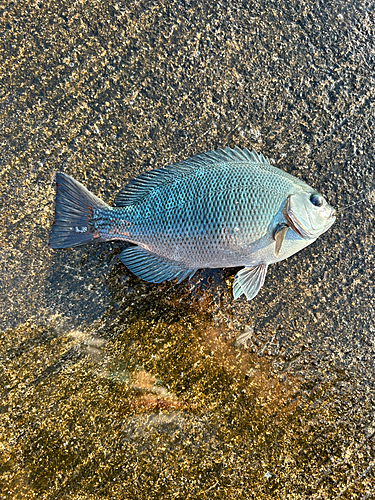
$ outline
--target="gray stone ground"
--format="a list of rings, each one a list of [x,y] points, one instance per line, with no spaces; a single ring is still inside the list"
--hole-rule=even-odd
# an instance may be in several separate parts
[[[134,278],[118,260],[119,244],[51,252],[46,245],[53,212],[53,174],[58,168],[74,176],[109,203],[124,183],[139,173],[211,149],[236,144],[261,151],[277,165],[313,185],[337,208],[353,202],[374,189],[375,55],[374,3],[369,1],[220,1],[211,3],[188,1],[26,1],[1,3],[0,88],[1,165],[0,333],[0,499],[363,499],[375,498],[374,215],[371,199],[343,213],[333,227],[310,248],[271,268],[262,291],[253,302],[231,302],[230,289],[235,270],[200,272],[192,283],[151,285]],[[237,335],[248,340],[241,348],[235,342]]]

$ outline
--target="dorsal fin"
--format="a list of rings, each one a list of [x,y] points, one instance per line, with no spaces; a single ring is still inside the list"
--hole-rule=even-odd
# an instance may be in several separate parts
[[[198,154],[188,159],[175,164],[158,169],[151,170],[141,174],[137,177],[129,182],[117,195],[114,201],[114,205],[120,207],[138,203],[154,189],[163,184],[167,184],[175,181],[177,177],[183,177],[189,175],[198,169],[205,168],[216,168],[223,164],[249,162],[266,165],[270,165],[268,161],[262,154],[251,152],[246,148],[242,150],[236,146],[234,149],[227,147],[225,149]]]
[[[204,156],[209,158],[216,163],[245,162],[249,162],[265,164],[269,164],[269,162],[260,152],[259,154],[254,151],[249,151],[246,147],[242,150],[236,146],[232,149],[228,147],[222,150],[212,151],[196,156]]]

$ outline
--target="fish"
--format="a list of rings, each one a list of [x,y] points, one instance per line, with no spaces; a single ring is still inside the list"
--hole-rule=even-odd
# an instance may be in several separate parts
[[[227,148],[201,153],[174,164],[142,173],[123,187],[114,199],[114,206],[110,206],[86,189],[81,183],[64,173],[56,172],[55,177],[56,192],[54,220],[50,232],[49,247],[57,249],[115,240],[127,242],[118,257],[130,271],[143,280],[155,283],[176,279],[178,283],[193,276],[198,269],[242,267],[234,277],[233,288],[234,300],[245,294],[246,300],[252,300],[263,286],[269,265],[284,260],[312,243],[332,226],[337,214],[321,194],[300,179],[274,166],[260,153],[243,148]]]

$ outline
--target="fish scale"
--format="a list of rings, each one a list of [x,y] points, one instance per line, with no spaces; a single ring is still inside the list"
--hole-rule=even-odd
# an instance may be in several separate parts
[[[121,239],[121,233],[127,233],[124,239],[147,248],[153,252],[171,259],[176,259],[175,244],[179,243],[179,259],[186,265],[196,269],[207,267],[232,267],[238,265],[238,255],[232,252],[233,248],[243,248],[244,253],[249,245],[261,237],[267,228],[271,215],[276,213],[284,198],[286,189],[292,183],[286,178],[278,186],[269,182],[268,173],[257,171],[248,166],[244,168],[240,162],[232,162],[223,169],[219,163],[213,170],[205,169],[189,182],[186,176],[181,180],[155,191],[150,197],[138,204],[125,207],[119,218],[130,222],[132,226],[127,230],[119,225],[116,232]],[[178,195],[184,187],[184,196],[178,200]],[[246,259],[246,252],[242,258]]]
[[[118,239],[138,246],[123,249],[120,259],[131,271],[147,281],[158,282],[175,278],[179,281],[194,274],[196,269],[245,266],[235,277],[234,288],[235,299],[244,293],[249,300],[257,294],[264,281],[268,265],[286,258],[308,245],[329,228],[335,220],[334,211],[318,193],[304,182],[273,166],[261,155],[246,149],[226,149],[201,154],[179,163],[142,174],[125,186],[116,197],[114,208],[106,205],[75,180],[65,174],[56,173],[56,192],[55,221],[51,230],[50,247],[57,248]]]

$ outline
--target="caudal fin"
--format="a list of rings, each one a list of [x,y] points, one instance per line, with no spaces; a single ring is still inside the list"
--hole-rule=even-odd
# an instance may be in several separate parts
[[[51,229],[49,241],[49,246],[54,249],[72,247],[81,245],[92,242],[98,242],[103,241],[100,237],[97,230],[93,227],[92,220],[91,221],[94,209],[109,209],[108,205],[91,193],[80,183],[71,177],[58,171],[55,176],[56,187],[55,214],[54,221]]]

